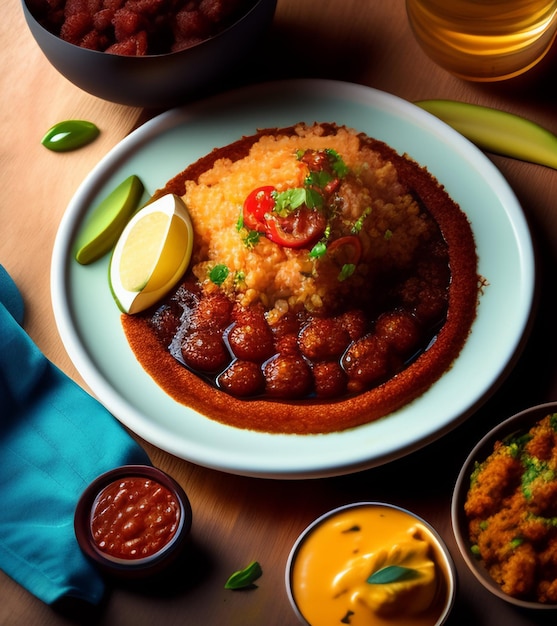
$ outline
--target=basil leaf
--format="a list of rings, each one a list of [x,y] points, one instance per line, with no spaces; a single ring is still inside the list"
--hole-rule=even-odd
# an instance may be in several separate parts
[[[343,178],[348,174],[349,169],[338,152],[333,149],[326,149],[326,152],[331,160],[332,168],[339,178]]]
[[[274,211],[280,216],[286,216],[290,212],[298,208],[306,202],[306,190],[303,188],[292,188],[279,193],[276,196],[276,205]]]
[[[227,589],[239,589],[251,587],[255,581],[262,575],[262,569],[260,565],[257,561],[253,561],[245,568],[234,573],[229,577],[224,586]]]
[[[366,580],[370,584],[385,584],[418,578],[420,575],[418,571],[414,569],[396,565],[392,565],[383,568],[372,573],[372,575]]]

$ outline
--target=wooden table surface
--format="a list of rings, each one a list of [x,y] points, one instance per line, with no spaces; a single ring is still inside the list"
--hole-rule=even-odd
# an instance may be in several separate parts
[[[283,584],[285,563],[294,538],[317,516],[335,506],[359,500],[384,500],[410,508],[435,526],[447,542],[457,564],[460,582],[456,606],[448,624],[524,626],[539,623],[539,616],[520,611],[490,596],[466,571],[452,535],[449,513],[451,492],[459,467],[476,440],[495,423],[525,407],[557,399],[555,276],[557,272],[557,172],[546,168],[489,154],[518,196],[531,227],[539,255],[540,304],[530,340],[509,377],[486,404],[462,426],[422,450],[385,466],[346,477],[296,481],[268,480],[230,475],[199,467],[141,442],[155,464],[173,475],[189,493],[194,511],[192,560],[179,575],[154,589],[113,586],[99,609],[68,604],[56,610],[45,605],[0,572],[0,625],[55,625],[71,624],[134,625],[255,626],[296,624]],[[53,242],[63,212],[80,183],[101,158],[130,131],[157,113],[105,102],[83,92],[64,79],[46,61],[26,27],[18,0],[6,0],[0,25],[0,44],[2,54],[0,136],[0,261],[19,285],[27,304],[26,329],[45,355],[76,381],[86,387],[66,353],[57,332],[50,300],[49,268]],[[298,77],[339,79],[363,84],[409,99],[448,98],[498,107],[528,117],[557,133],[555,81],[557,50],[524,77],[496,84],[473,84],[456,79],[430,61],[416,43],[409,28],[403,0],[376,2],[356,0],[279,0],[273,26],[259,53],[230,79],[231,86],[276,78]],[[71,118],[91,120],[103,130],[101,136],[86,148],[66,154],[51,153],[39,144],[44,133],[53,123]],[[256,590],[247,592],[224,591],[222,581],[253,558],[259,560],[265,572]]]

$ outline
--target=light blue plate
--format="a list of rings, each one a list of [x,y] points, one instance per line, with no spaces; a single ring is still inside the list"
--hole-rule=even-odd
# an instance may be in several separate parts
[[[298,478],[338,475],[376,466],[402,456],[431,442],[467,418],[488,396],[507,373],[519,351],[527,330],[533,301],[535,268],[530,234],[519,203],[502,175],[482,152],[443,122],[402,99],[364,86],[323,80],[298,80],[252,86],[162,114],[130,134],[104,158],[81,185],[63,216],[54,246],[51,277],[54,312],[61,337],[72,361],[94,393],[120,421],[147,441],[183,459],[231,473],[263,477]],[[172,400],[145,373],[132,354],[121,328],[119,312],[111,296],[107,280],[108,257],[88,266],[81,266],[73,259],[73,246],[78,228],[89,210],[130,174],[138,174],[150,194],[191,163],[212,150],[264,128],[317,122],[344,124],[383,141],[427,167],[468,215],[475,235],[479,257],[479,273],[487,280],[471,335],[453,367],[421,398],[381,420],[344,432],[317,436],[273,435],[233,428],[209,419]]]

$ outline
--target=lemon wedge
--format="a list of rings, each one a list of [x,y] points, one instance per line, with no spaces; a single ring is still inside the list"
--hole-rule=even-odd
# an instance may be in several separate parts
[[[109,272],[110,285],[113,296],[119,308],[125,313],[134,314],[146,309],[153,305],[173,287],[184,273],[191,259],[193,243],[193,228],[189,214],[181,198],[173,194],[167,194],[142,208],[133,216],[124,229],[117,242],[111,258]]]

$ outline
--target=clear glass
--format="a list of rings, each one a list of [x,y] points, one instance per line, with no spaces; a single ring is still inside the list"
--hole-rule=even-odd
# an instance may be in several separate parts
[[[475,81],[494,81],[507,79],[523,73],[539,62],[549,50],[557,35],[557,0],[405,0],[410,24],[418,41],[426,53],[439,65],[460,78]]]

